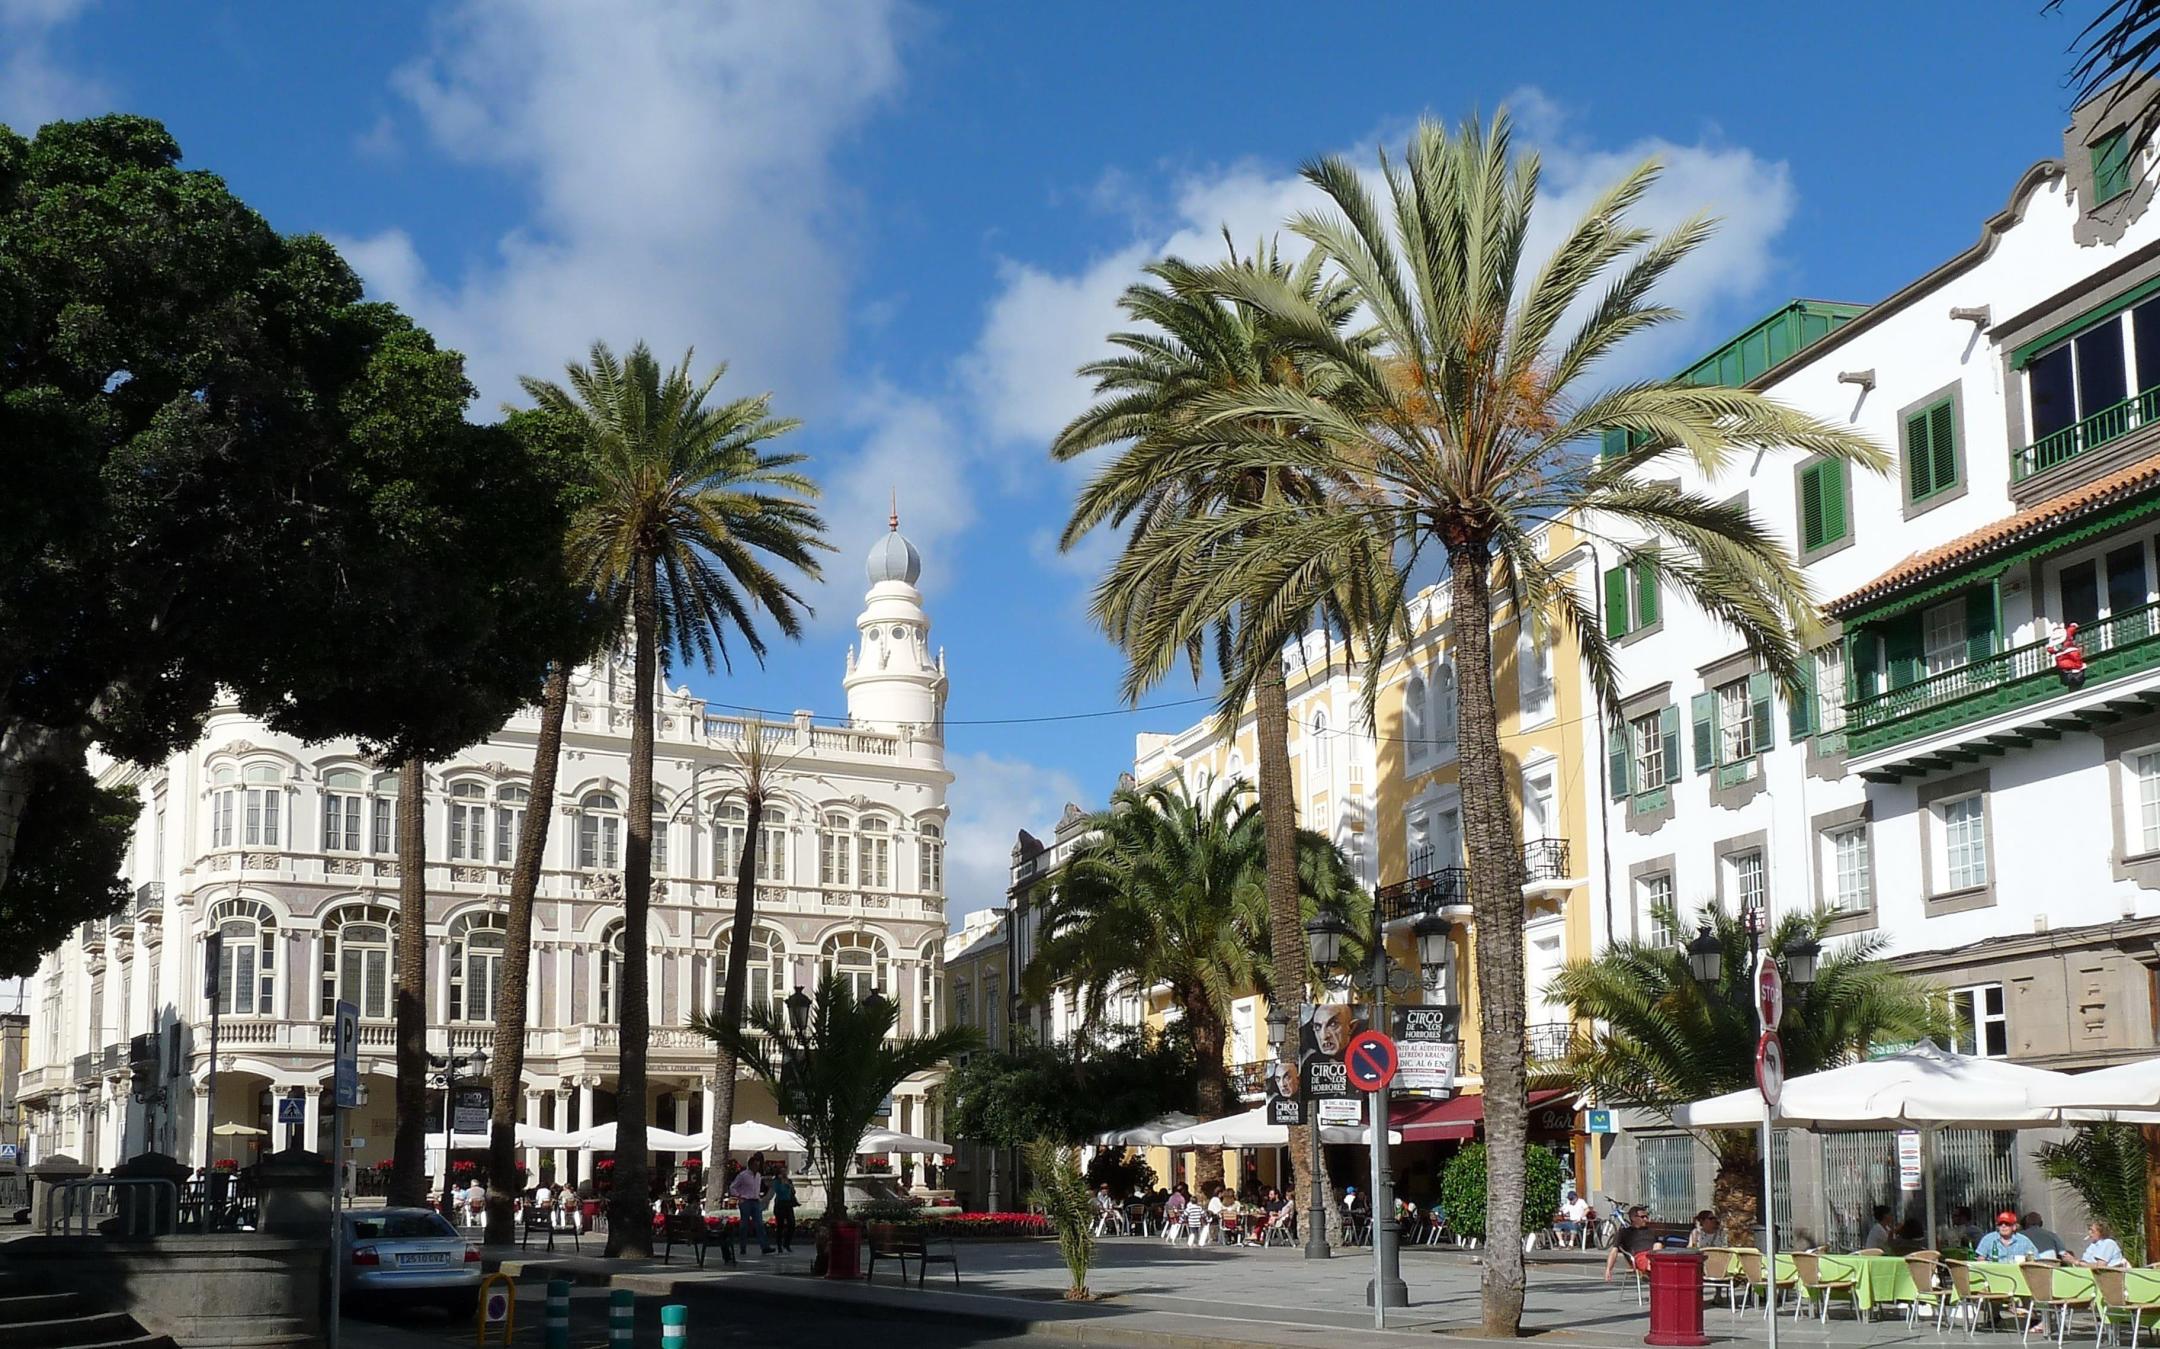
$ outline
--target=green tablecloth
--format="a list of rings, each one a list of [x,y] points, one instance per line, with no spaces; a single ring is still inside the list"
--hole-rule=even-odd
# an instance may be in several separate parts
[[[2031,1294],[2023,1266],[2017,1263],[1973,1261],[1969,1266],[1974,1275],[1974,1291],[2008,1292],[2019,1298],[2029,1298]],[[2075,1300],[2092,1296],[2094,1292],[2093,1274],[2089,1268],[2073,1266],[2053,1267],[2052,1292],[2055,1298]],[[2126,1279],[2126,1293],[2133,1301],[2140,1300],[2140,1289]]]
[[[1861,1309],[1868,1310],[1876,1305],[1911,1301],[1918,1292],[1904,1258],[1896,1256],[1862,1256],[1825,1254],[1817,1257],[1821,1277],[1826,1280],[1853,1280],[1855,1299]],[[1781,1254],[1777,1258],[1778,1278],[1797,1277],[1796,1268],[1790,1256]]]

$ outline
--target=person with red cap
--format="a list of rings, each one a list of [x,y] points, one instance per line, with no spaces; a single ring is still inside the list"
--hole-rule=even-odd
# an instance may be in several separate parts
[[[2020,1216],[2014,1212],[2005,1211],[1998,1214],[1994,1230],[1982,1236],[1975,1249],[1976,1258],[1983,1261],[2014,1261],[2021,1257],[2034,1258],[2039,1253],[2032,1239],[2020,1230]]]

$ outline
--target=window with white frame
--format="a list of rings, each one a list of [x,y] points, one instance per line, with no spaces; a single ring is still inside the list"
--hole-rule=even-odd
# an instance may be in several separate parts
[[[1525,623],[1519,628],[1517,644],[1518,681],[1522,720],[1529,723],[1539,723],[1551,717],[1554,711],[1553,657],[1549,640],[1540,641],[1533,623]]]
[[[1431,748],[1427,741],[1427,682],[1421,674],[1412,672],[1406,685],[1404,699],[1404,737],[1406,744],[1406,759],[1413,765],[1426,758]]]
[[[1821,732],[1835,732],[1844,727],[1846,695],[1845,682],[1846,668],[1842,645],[1833,643],[1813,652],[1817,726]]]
[[[650,869],[653,874],[666,874],[669,870],[669,836],[672,813],[656,798],[653,810],[651,826],[651,846]]]
[[[1966,664],[1970,658],[1967,637],[1967,603],[1963,598],[1926,609],[1923,619],[1923,656],[1926,674],[1933,676]]]
[[[448,788],[449,812],[448,857],[454,861],[485,861],[487,856],[487,823],[486,788],[478,782],[453,782]]]
[[[332,911],[324,920],[320,1014],[326,1018],[334,1016],[337,1001],[351,1001],[364,1017],[381,1018],[390,1016],[390,993],[394,971],[391,937],[395,917],[391,909],[378,905],[347,905]]]
[[[221,936],[216,1003],[222,1015],[269,1015],[273,1013],[277,930],[275,918],[268,906],[257,901],[237,897],[223,900],[210,909],[209,924]]]
[[[620,835],[622,819],[620,801],[610,793],[589,793],[580,804],[577,829],[577,864],[580,870],[617,870],[620,866]]]
[[[371,804],[371,851],[377,856],[393,856],[396,851],[396,832],[398,813],[399,781],[395,773],[383,773],[376,776]]]
[[[1325,709],[1316,709],[1310,718],[1308,749],[1309,769],[1311,776],[1307,786],[1313,790],[1323,790],[1327,784],[1327,775],[1331,772],[1332,750],[1330,724]]]
[[[625,953],[623,923],[619,920],[607,927],[600,947],[596,1005],[596,1023],[604,1025],[618,1021],[622,970]]]
[[[239,784],[239,774],[237,769],[227,766],[216,769],[212,774],[210,847],[216,849],[233,847],[237,836],[236,822],[241,802],[242,789]]]
[[[1972,1057],[2008,1057],[2007,1019],[2002,984],[1992,983],[1954,989],[1950,994],[1952,1009],[1957,1026],[1957,1052]]]
[[[451,1021],[488,1022],[496,1019],[506,935],[503,917],[490,913],[469,913],[460,917],[451,927],[449,978],[449,1013]]]
[[[530,790],[524,786],[507,785],[498,789],[494,814],[495,861],[500,864],[512,863],[523,828],[525,813],[530,803]]]
[[[837,934],[825,944],[822,955],[823,975],[841,979],[857,1002],[864,1001],[873,990],[889,997],[889,961],[884,943],[868,933],[850,933]]]
[[[1829,908],[1842,912],[1864,911],[1870,906],[1871,866],[1869,831],[1864,822],[1827,831],[1824,836],[1826,871],[1829,881],[1825,898]]]
[[[1649,945],[1660,948],[1678,945],[1678,934],[1671,921],[1673,917],[1674,888],[1672,876],[1668,871],[1641,876],[1636,881],[1638,904],[1644,917],[1643,930]]]
[[[245,845],[252,847],[279,847],[281,838],[281,812],[284,788],[282,771],[272,765],[258,764],[248,768],[245,773],[245,819],[243,833]]]
[[[858,838],[857,882],[865,889],[887,890],[891,888],[890,873],[891,826],[889,820],[871,814],[861,819]]]
[[[362,804],[365,790],[363,774],[353,769],[335,769],[324,773],[322,845],[326,852],[361,852],[365,850],[365,839],[362,832]]]
[[[1989,873],[1985,833],[1984,796],[1975,794],[1940,803],[1936,807],[1941,824],[1946,888],[1955,891],[1987,885]]]
[[[1764,908],[1766,897],[1766,879],[1763,853],[1758,848],[1731,854],[1726,860],[1727,889],[1737,915],[1759,912]]]
[[[922,823],[918,831],[918,891],[927,895],[943,894],[944,849],[945,843],[941,826],[935,820]]]
[[[760,1007],[777,1008],[790,992],[784,941],[779,934],[765,928],[752,928],[749,939],[749,955],[745,964],[744,1005],[746,1009]],[[721,933],[716,940],[711,993],[713,1013],[717,1016],[724,1001],[732,934],[730,930]]]
[[[850,870],[853,848],[852,820],[843,812],[826,812],[821,820],[819,860],[820,885],[843,886],[850,884]]]
[[[1443,756],[1454,754],[1458,736],[1455,675],[1452,666],[1443,663],[1435,668],[1430,684],[1430,712],[1428,721],[1435,750]]]
[[[918,954],[917,979],[919,991],[917,1033],[925,1035],[934,1033],[937,1029],[936,997],[942,974],[942,941],[933,940],[922,947]]]
[[[1752,707],[1748,679],[1742,678],[1716,688],[1719,738],[1719,764],[1733,764],[1752,757],[1754,752]]]
[[[1667,784],[1674,766],[1666,762],[1662,710],[1651,712],[1630,720],[1629,727],[1632,742],[1634,790],[1639,793],[1654,790]]]
[[[747,835],[747,806],[741,802],[724,802],[716,808],[711,829],[713,874],[717,879],[730,880],[736,877]]]
[[[2128,755],[2131,811],[2128,833],[2134,854],[2160,853],[2160,748]]]
[[[1440,867],[1458,867],[1463,865],[1463,834],[1460,809],[1452,807],[1437,809],[1434,814],[1434,842],[1435,864]]]
[[[762,881],[784,882],[788,879],[787,818],[785,809],[768,802],[763,809],[758,836],[757,878]]]

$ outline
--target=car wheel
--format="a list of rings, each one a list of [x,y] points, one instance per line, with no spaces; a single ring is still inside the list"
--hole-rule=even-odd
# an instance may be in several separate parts
[[[469,1290],[461,1293],[452,1294],[443,1304],[446,1311],[453,1320],[471,1320],[475,1317],[478,1307],[478,1290]]]

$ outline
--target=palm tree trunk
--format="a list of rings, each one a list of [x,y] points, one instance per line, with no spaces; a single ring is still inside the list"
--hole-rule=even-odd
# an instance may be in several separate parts
[[[1713,1206],[1733,1242],[1745,1244],[1760,1224],[1762,1171],[1759,1145],[1755,1134],[1739,1130],[1720,1130],[1712,1136],[1718,1165],[1713,1181]]]
[[[426,991],[429,979],[426,935],[425,764],[417,755],[400,764],[396,843],[399,869],[399,888],[394,1005],[396,1048],[396,1127],[388,1202],[394,1206],[418,1206],[425,1202],[429,1187],[425,1151],[428,1064]]]
[[[1228,1114],[1226,1081],[1222,1059],[1225,1035],[1220,1016],[1203,991],[1182,999],[1198,1064],[1197,1101],[1203,1119],[1216,1119]],[[1224,1178],[1222,1151],[1218,1146],[1197,1148],[1196,1180],[1203,1194],[1209,1185],[1222,1182]]]
[[[755,905],[756,864],[759,834],[765,802],[759,726],[748,727],[751,739],[745,776],[746,825],[737,869],[735,907],[720,1014],[721,1025],[738,1034],[742,1023]],[[708,1122],[710,1139],[705,1177],[707,1205],[715,1212],[725,1203],[725,1162],[729,1155],[737,1085],[738,1057],[725,1039],[715,1054],[716,1082],[713,1119]]]
[[[633,713],[624,884],[624,954],[622,963],[616,1154],[609,1213],[608,1257],[649,1257],[653,1251],[647,1144],[647,1062],[650,1026],[648,981],[654,753],[654,691],[657,677],[658,637],[656,560],[649,551],[636,558],[631,604],[635,640]]]
[[[1304,934],[1296,862],[1296,792],[1288,756],[1288,720],[1287,687],[1280,661],[1270,661],[1256,686],[1255,697],[1258,758],[1258,797],[1265,843],[1266,895],[1270,926],[1272,977],[1269,993],[1271,1007],[1293,1012],[1306,1000],[1310,973],[1309,952]],[[1306,1126],[1294,1126],[1289,1130],[1293,1208],[1303,1205],[1311,1192],[1310,1139]],[[1323,1160],[1318,1182],[1325,1194],[1329,1185]],[[1296,1053],[1294,1040],[1288,1052]]]
[[[524,1091],[523,1076],[534,899],[550,830],[571,663],[560,660],[550,672],[544,688],[529,798],[517,844],[508,901],[507,925],[493,1049],[489,1181],[485,1242],[504,1245],[516,1239],[514,1209],[517,1197],[515,1132]]]
[[[1475,935],[1486,1139],[1488,1144],[1488,1236],[1481,1280],[1483,1333],[1493,1337],[1513,1337],[1519,1332],[1526,1275],[1521,1242],[1527,1121],[1522,861],[1497,733],[1487,547],[1479,540],[1450,547],[1452,627],[1460,675],[1457,685],[1460,784]]]

